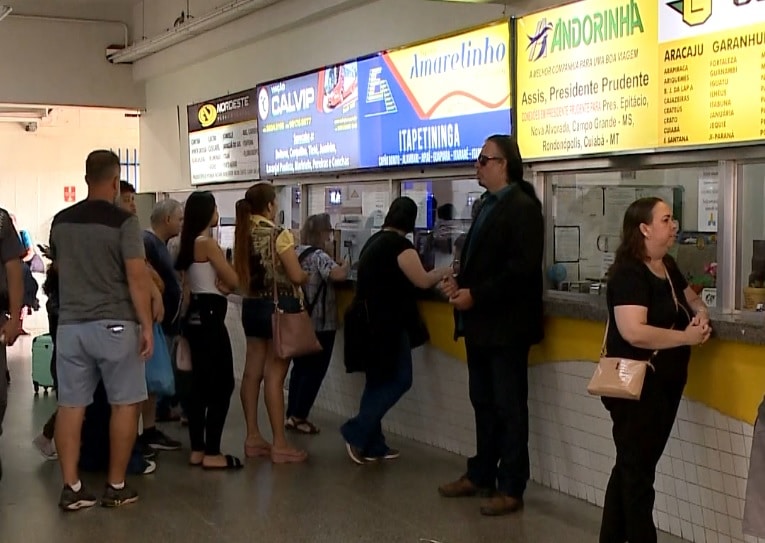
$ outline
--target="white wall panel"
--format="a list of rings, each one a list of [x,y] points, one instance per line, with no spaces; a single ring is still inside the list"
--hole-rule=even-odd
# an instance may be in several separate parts
[[[5,52],[0,59],[0,102],[78,105],[135,108],[144,107],[143,87],[132,80],[131,66],[114,66],[106,60],[105,52],[107,45],[124,43],[124,29],[118,25],[104,24],[89,24],[21,19],[10,17],[0,23],[0,51]]]

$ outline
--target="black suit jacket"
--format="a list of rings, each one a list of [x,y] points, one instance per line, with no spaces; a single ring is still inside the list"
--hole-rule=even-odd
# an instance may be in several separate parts
[[[499,346],[525,341],[530,345],[538,343],[543,339],[543,278],[542,263],[544,247],[544,224],[542,210],[538,200],[525,192],[521,186],[516,186],[496,203],[477,232],[471,227],[460,258],[461,265],[457,281],[460,287],[470,289],[475,305],[468,311],[455,313],[455,323],[461,316],[463,325],[461,334],[458,329],[455,336],[464,335],[466,339],[480,345]],[[470,259],[466,253],[470,245]]]

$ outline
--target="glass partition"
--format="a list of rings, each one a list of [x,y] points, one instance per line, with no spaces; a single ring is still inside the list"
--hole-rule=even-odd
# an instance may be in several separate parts
[[[765,212],[765,163],[742,165],[739,170],[739,238],[738,287],[736,308],[748,311],[761,311],[765,305]]]
[[[563,291],[599,294],[620,241],[620,232],[625,211],[634,200],[644,197],[660,197],[669,203],[679,224],[678,238],[672,253],[693,289],[701,294],[707,304],[713,308],[716,304],[716,290],[718,210],[718,164],[713,163],[706,165],[635,171],[551,174],[546,177],[549,202],[547,226],[547,258],[546,275],[550,288]]]
[[[475,179],[439,179],[433,180],[404,181],[401,185],[401,195],[410,197],[417,203],[419,208],[414,241],[424,266],[428,270],[438,267],[451,265],[459,256],[463,242],[472,222],[471,211],[473,203],[479,199],[484,190]]]
[[[334,239],[333,256],[337,261],[348,260],[351,266],[349,277],[354,280],[360,252],[369,237],[381,229],[384,219],[393,197],[390,182],[350,182],[334,184],[310,185],[308,189],[308,216],[328,212],[335,231]]]

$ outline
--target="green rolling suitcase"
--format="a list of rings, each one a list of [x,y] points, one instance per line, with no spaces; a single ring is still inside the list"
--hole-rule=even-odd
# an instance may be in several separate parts
[[[41,387],[46,395],[54,386],[54,384],[50,369],[53,347],[52,338],[50,334],[44,334],[34,338],[32,345],[32,378],[35,394],[38,394]]]

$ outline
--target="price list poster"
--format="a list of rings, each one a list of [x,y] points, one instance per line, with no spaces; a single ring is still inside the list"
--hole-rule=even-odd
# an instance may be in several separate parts
[[[663,147],[692,146],[746,142],[765,138],[765,0],[680,0],[682,1],[659,1],[659,64],[662,81],[659,143]]]

